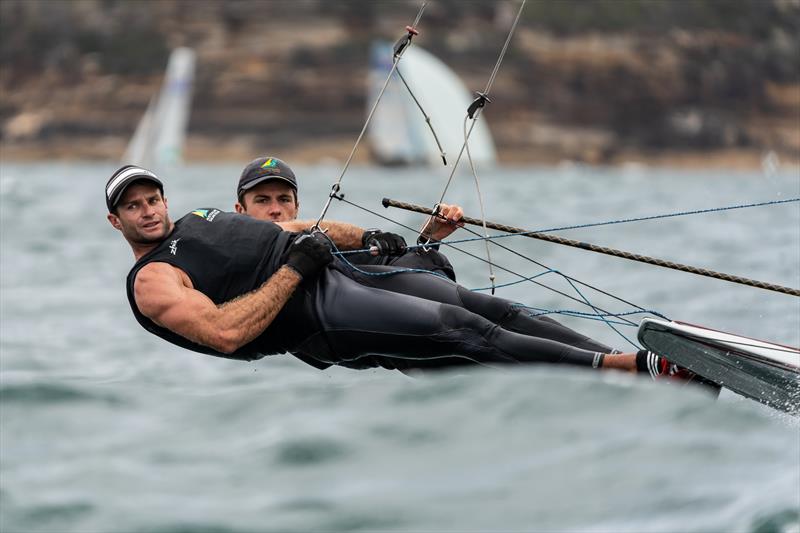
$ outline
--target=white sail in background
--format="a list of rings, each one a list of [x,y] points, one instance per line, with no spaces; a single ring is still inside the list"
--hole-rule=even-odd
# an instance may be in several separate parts
[[[135,133],[126,150],[122,162],[140,165],[146,168],[158,168],[181,163],[183,147],[189,117],[192,87],[195,65],[195,52],[188,48],[176,48],[170,55],[165,77],[160,93],[151,100],[147,110],[137,127]]]
[[[456,74],[441,61],[415,44],[405,51],[399,64],[402,75],[428,115],[445,152],[449,166],[453,164],[464,142],[464,117],[473,98]],[[375,112],[368,133],[373,155],[381,164],[420,164],[441,165],[442,161],[435,140],[420,111],[396,73]],[[392,45],[384,41],[373,44],[371,55],[371,64],[368,83],[368,110],[372,106],[392,65]],[[484,116],[480,116],[469,139],[470,154],[475,162],[490,163],[496,161],[496,153],[490,132]],[[467,128],[471,125],[472,121],[468,121]]]
[[[153,119],[158,98],[154,95],[150,100],[146,111],[137,126],[135,132],[128,145],[125,153],[122,159],[123,163],[135,164],[146,167],[148,166],[144,160],[144,155],[148,150],[148,145],[152,142],[149,140],[153,137],[152,128]]]

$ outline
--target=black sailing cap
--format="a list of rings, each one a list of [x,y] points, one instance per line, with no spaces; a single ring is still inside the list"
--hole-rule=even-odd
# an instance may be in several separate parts
[[[250,162],[243,170],[238,183],[237,192],[237,197],[241,197],[244,192],[261,183],[268,180],[280,180],[288,183],[297,193],[297,181],[295,175],[291,169],[286,163],[279,159],[274,157],[261,157]]]
[[[141,180],[149,181],[157,185],[163,196],[163,184],[152,171],[133,165],[125,165],[113,173],[106,185],[105,193],[106,197],[106,201],[109,212],[113,212],[114,208],[121,198],[127,187],[136,181]]]

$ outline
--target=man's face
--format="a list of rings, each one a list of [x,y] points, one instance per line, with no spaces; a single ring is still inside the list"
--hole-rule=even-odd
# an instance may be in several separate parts
[[[116,207],[116,213],[109,213],[108,220],[115,228],[121,231],[128,242],[135,244],[149,244],[159,242],[165,238],[172,229],[172,223],[169,218],[167,208],[167,202],[156,185],[146,182],[140,182],[129,185]]]
[[[295,191],[287,183],[280,180],[268,180],[257,185],[247,191],[243,196],[241,203],[237,202],[235,208],[238,213],[245,214],[260,220],[276,222],[285,222],[293,220],[297,217],[299,205],[297,201]]]

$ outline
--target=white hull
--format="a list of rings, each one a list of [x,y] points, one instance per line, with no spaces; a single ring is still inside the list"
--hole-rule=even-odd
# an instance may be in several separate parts
[[[671,361],[744,396],[788,412],[800,412],[800,349],[745,337],[684,323],[647,318],[640,323],[638,338],[647,349],[664,356]]]

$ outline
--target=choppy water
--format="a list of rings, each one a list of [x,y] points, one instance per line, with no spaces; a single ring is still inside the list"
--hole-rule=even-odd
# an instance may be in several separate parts
[[[800,425],[798,421],[728,393],[715,403],[698,393],[619,376],[562,368],[532,368],[504,372],[485,370],[412,379],[390,371],[316,371],[284,355],[249,364],[199,356],[170,346],[142,331],[131,317],[124,295],[124,278],[133,256],[105,219],[101,190],[113,166],[64,164],[4,165],[0,169],[0,528],[4,533],[35,531],[115,532],[371,530],[418,531],[703,531],[800,532]],[[800,196],[800,176],[793,172],[766,177],[755,173],[711,173],[643,170],[501,168],[482,171],[488,218],[533,229]],[[800,302],[795,298],[518,238],[506,244],[572,276],[671,317],[787,344],[800,345]],[[800,205],[794,204],[565,232],[574,238],[795,287],[800,286]],[[441,191],[443,176],[419,171],[359,168],[344,178],[346,198],[416,227],[420,216],[378,207],[383,196],[430,205]],[[231,207],[238,166],[191,166],[165,177],[173,217],[200,206]],[[339,167],[299,167],[302,214],[316,218]],[[499,295],[545,308],[578,308],[576,303],[528,283],[502,289]],[[486,266],[455,251],[448,253],[467,287],[487,286]],[[397,227],[337,201],[330,217],[388,229]],[[625,348],[626,342],[603,324],[572,319],[566,322],[608,343]],[[527,276],[541,271],[525,260],[495,250],[495,261]],[[478,213],[470,181],[462,179],[447,197]],[[566,292],[571,289],[551,275],[544,279]],[[621,308],[588,290],[591,300]],[[499,284],[516,279],[501,270]]]

